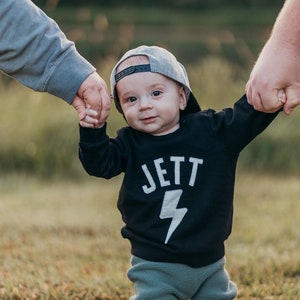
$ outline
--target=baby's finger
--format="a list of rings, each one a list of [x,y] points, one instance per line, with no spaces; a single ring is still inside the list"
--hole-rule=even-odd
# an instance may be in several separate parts
[[[95,119],[98,115],[97,111],[90,108],[86,108],[85,112],[87,113],[85,114],[91,117],[95,117]]]
[[[96,126],[94,124],[86,122],[82,120],[79,122],[82,127],[90,128],[94,128]]]
[[[287,99],[287,97],[285,91],[283,89],[279,89],[277,94],[278,96],[278,100],[282,105],[286,103]]]
[[[97,123],[98,125],[98,119],[92,116],[88,115],[86,115],[86,116],[83,120],[84,122],[96,125]]]
[[[297,86],[297,88],[290,87],[285,89],[286,95],[286,102],[284,106],[284,113],[287,115],[289,115],[293,112],[294,108],[300,104],[300,90]]]

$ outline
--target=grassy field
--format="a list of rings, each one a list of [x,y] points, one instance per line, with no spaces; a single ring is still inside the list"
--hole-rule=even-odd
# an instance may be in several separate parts
[[[0,177],[0,227],[1,237],[0,258],[1,262],[0,275],[0,299],[86,299],[109,300],[128,299],[132,292],[132,287],[126,277],[130,257],[128,243],[120,237],[119,231],[122,225],[116,206],[116,200],[120,178],[108,182],[91,178],[80,182],[64,181],[44,181],[21,175],[10,175]],[[249,173],[239,171],[236,190],[234,227],[232,235],[227,243],[227,266],[232,278],[239,286],[239,299],[260,299],[293,300],[300,299],[300,266],[299,249],[300,245],[299,202],[300,187],[299,178],[290,176],[272,176],[253,172]]]
[[[0,299],[9,300],[59,299],[64,300],[114,300],[127,299],[132,293],[132,287],[126,276],[130,257],[128,243],[120,237],[121,220],[116,205],[120,177],[108,182],[87,177],[82,170],[77,157],[78,125],[76,112],[67,105],[51,96],[33,92],[14,83],[4,81],[0,87],[1,104],[0,151],[0,245]],[[298,108],[291,117],[280,116],[242,155],[236,187],[236,203],[233,233],[227,244],[227,267],[233,279],[239,286],[239,299],[292,300],[300,299],[300,266],[299,249],[300,245],[299,202],[300,187],[299,182],[299,151],[300,145]],[[231,104],[241,93],[244,83],[228,63],[220,59],[211,58],[188,69],[194,90],[203,108],[212,107],[218,109]],[[113,135],[118,127],[124,125],[124,121],[113,108],[109,123],[109,132]],[[111,64],[103,67],[105,78],[107,79]],[[203,79],[199,84],[198,75]],[[219,88],[214,88],[217,81]]]

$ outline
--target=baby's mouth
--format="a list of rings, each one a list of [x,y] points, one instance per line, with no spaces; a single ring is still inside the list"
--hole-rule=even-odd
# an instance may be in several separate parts
[[[147,117],[141,118],[141,121],[146,124],[154,122],[157,118],[157,116],[151,116]]]

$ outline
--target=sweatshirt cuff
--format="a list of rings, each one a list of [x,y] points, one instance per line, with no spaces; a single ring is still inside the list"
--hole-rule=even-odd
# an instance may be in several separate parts
[[[100,137],[106,137],[106,130],[107,124],[105,123],[102,127],[98,128],[91,128],[83,127],[79,124],[80,141],[83,142],[93,142],[98,141],[102,138]]]
[[[47,92],[65,100],[67,103],[71,104],[78,90],[85,79],[96,70],[90,63],[86,60],[76,51],[75,47],[71,47],[70,49],[63,58],[53,71],[48,81],[46,90]]]

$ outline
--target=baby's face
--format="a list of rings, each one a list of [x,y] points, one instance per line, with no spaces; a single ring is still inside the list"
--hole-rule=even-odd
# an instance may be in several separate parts
[[[184,110],[186,106],[186,97],[183,87],[176,82],[158,73],[146,72],[134,73],[123,78],[116,85],[119,101],[125,117],[129,125],[134,129],[156,135],[164,135],[173,132],[179,128],[180,110]]]

